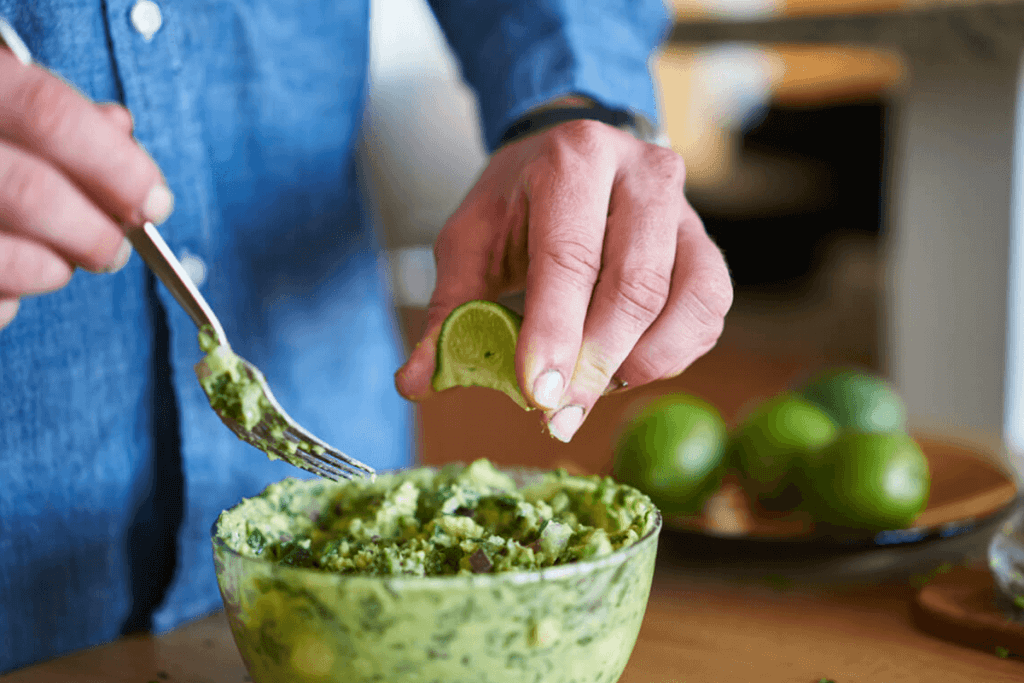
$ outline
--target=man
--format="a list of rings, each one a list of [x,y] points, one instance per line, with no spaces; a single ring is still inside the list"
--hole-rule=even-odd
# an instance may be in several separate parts
[[[267,460],[235,439],[212,414],[190,368],[199,357],[194,326],[126,245],[121,228],[153,220],[217,312],[235,349],[263,370],[283,406],[310,431],[380,469],[412,461],[408,405],[393,389],[392,371],[401,363],[387,290],[376,267],[378,248],[359,193],[352,157],[366,89],[368,6],[364,0],[227,0],[203,2],[0,0],[0,11],[37,61],[31,66],[0,48],[0,325],[0,525],[0,672],[146,628],[165,630],[219,607],[209,548],[209,529],[220,510],[296,470]],[[726,265],[683,196],[683,164],[677,156],[609,124],[657,118],[647,59],[663,37],[667,22],[660,0],[629,2],[436,2],[432,5],[479,99],[491,162],[437,240],[438,279],[425,338],[393,379],[401,394],[417,401],[427,398],[439,323],[458,303],[526,288],[526,308],[517,363],[523,393],[544,412],[552,436],[568,442],[602,392],[676,374],[715,343],[732,296]]]

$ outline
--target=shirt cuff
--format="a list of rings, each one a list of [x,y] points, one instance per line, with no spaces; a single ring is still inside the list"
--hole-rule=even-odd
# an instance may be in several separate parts
[[[644,117],[635,113],[608,109],[588,98],[573,95],[569,97],[559,98],[551,103],[530,111],[507,129],[498,142],[498,147],[502,147],[510,143],[568,121],[582,119],[598,120],[618,128],[645,142],[668,146],[667,137],[663,135]]]
[[[491,9],[496,16],[486,17],[471,8],[475,3],[445,3],[433,1],[435,12],[462,64],[464,77],[477,93],[486,147],[492,152],[506,130],[527,113],[559,97],[576,94],[590,98],[608,109],[624,111],[654,124],[659,120],[654,84],[649,67],[651,56],[667,35],[669,24],[668,14],[662,0],[650,0],[616,4],[597,1],[570,3],[559,0],[527,0],[515,4],[506,2],[501,12]],[[457,4],[464,11],[454,11]]]

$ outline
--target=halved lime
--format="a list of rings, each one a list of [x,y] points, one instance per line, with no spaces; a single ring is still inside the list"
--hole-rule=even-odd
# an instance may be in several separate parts
[[[515,351],[522,319],[520,315],[500,304],[484,300],[472,300],[454,309],[443,322],[438,339],[435,372],[432,379],[433,390],[440,392],[458,386],[478,386],[502,391],[526,411],[532,409],[520,391],[515,370]]]

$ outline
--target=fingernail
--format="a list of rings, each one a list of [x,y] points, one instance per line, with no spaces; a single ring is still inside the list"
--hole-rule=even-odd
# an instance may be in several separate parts
[[[5,300],[0,300],[0,328],[7,326],[14,318],[18,310],[20,303],[19,299],[9,299]]]
[[[548,428],[551,435],[555,438],[567,444],[579,428],[583,421],[584,409],[580,406],[570,405],[558,411],[551,419],[548,424]]]
[[[544,372],[535,380],[533,393],[535,402],[541,407],[547,409],[552,409],[557,408],[562,394],[563,386],[563,382],[562,375],[556,370],[551,369]]]
[[[103,271],[107,273],[114,273],[122,269],[127,264],[132,252],[132,247],[130,242],[126,238],[123,239],[118,251],[113,262]]]
[[[173,209],[174,200],[169,188],[162,184],[156,184],[149,192],[144,203],[142,211],[145,219],[153,223],[154,225],[158,225],[166,221]]]

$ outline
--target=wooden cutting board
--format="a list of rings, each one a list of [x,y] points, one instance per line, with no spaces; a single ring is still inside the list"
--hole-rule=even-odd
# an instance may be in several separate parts
[[[956,567],[945,573],[938,574],[918,592],[913,607],[914,620],[919,628],[938,637],[1005,657],[1024,658],[1024,624],[1011,619],[1005,614],[996,600],[997,588],[991,573],[986,565],[966,567]]]

